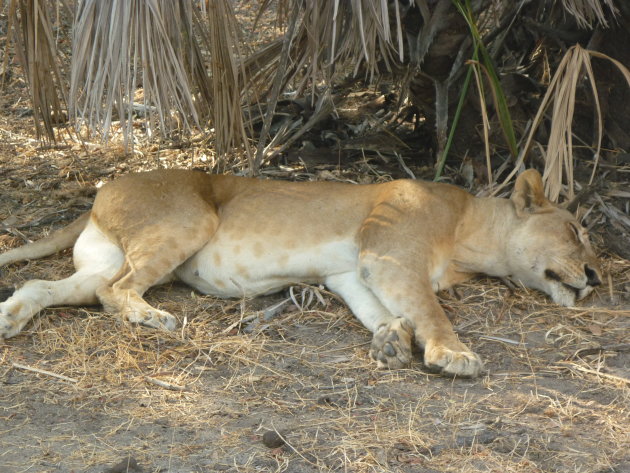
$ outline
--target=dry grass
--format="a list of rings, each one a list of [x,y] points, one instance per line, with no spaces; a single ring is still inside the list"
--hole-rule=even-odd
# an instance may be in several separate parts
[[[104,314],[72,310],[73,318],[66,317],[68,309],[53,310],[25,335],[6,344],[1,353],[5,387],[1,401],[8,416],[26,415],[34,397],[46,405],[106,422],[72,435],[62,422],[30,446],[29,461],[81,466],[89,471],[115,462],[127,453],[145,465],[174,464],[191,466],[209,454],[231,471],[284,471],[282,465],[317,471],[411,471],[421,467],[442,471],[485,471],[489,466],[497,471],[518,472],[595,470],[607,468],[624,458],[623,448],[628,448],[628,387],[594,375],[568,369],[564,362],[549,363],[548,348],[539,349],[493,341],[481,341],[479,334],[506,337],[516,330],[525,340],[550,328],[556,352],[567,356],[579,347],[592,346],[594,339],[579,327],[591,323],[592,311],[561,311],[538,299],[518,294],[499,304],[506,290],[488,282],[463,288],[463,300],[446,302],[492,367],[486,378],[479,381],[450,381],[420,372],[418,363],[412,369],[389,372],[374,371],[366,355],[368,337],[337,303],[329,308],[334,314],[293,312],[273,321],[255,336],[222,330],[252,312],[247,301],[242,315],[241,304],[187,296],[180,288],[153,292],[150,301],[166,308],[178,307],[180,316],[190,317],[189,324],[178,333],[168,334],[117,323]],[[17,360],[78,379],[77,384],[68,384],[49,377],[12,369],[8,363]],[[259,441],[263,432],[276,429],[286,439],[287,447],[269,451]],[[598,322],[605,325],[625,315],[618,310],[597,311]],[[609,352],[578,362],[596,372]],[[12,424],[15,434],[28,435],[30,422]],[[289,339],[300,332],[304,326],[319,338]],[[500,370],[498,356],[514,359],[512,369]],[[73,452],[65,458],[54,454],[63,445],[73,445]],[[150,377],[181,388],[173,390],[147,381]],[[4,433],[4,448],[15,450],[10,432]],[[135,440],[131,444],[121,443],[130,431]],[[558,438],[571,439],[567,449]],[[614,329],[606,338],[619,338]]]
[[[58,308],[46,310],[23,334],[0,345],[0,416],[3,420],[0,438],[0,459],[5,471],[82,471],[98,473],[130,456],[147,471],[341,471],[547,472],[603,471],[627,462],[630,393],[627,351],[629,262],[609,255],[603,260],[612,285],[600,288],[594,297],[578,308],[559,308],[537,293],[518,290],[513,293],[495,281],[483,280],[460,286],[454,294],[441,293],[441,302],[463,339],[487,361],[488,375],[477,380],[451,380],[425,373],[419,360],[406,370],[377,371],[368,356],[369,334],[334,297],[323,291],[300,309],[290,301],[275,318],[263,320],[260,311],[290,296],[241,301],[224,301],[192,293],[190,289],[177,285],[160,287],[147,294],[150,303],[178,315],[181,328],[172,334],[126,324],[96,308]],[[0,183],[10,199],[1,200],[0,213],[7,232],[0,239],[2,249],[22,243],[22,235],[33,238],[62,223],[45,219],[55,214],[67,221],[90,202],[84,189],[122,173],[155,166],[191,166],[190,159],[178,150],[150,150],[128,156],[122,168],[120,156],[89,143],[90,155],[79,148],[45,150],[3,125],[6,141],[16,143],[0,152]],[[66,254],[3,269],[3,283],[18,284],[33,277],[58,278],[71,272],[71,261]],[[287,443],[275,449],[262,445],[262,434],[276,429]],[[73,378],[77,383],[14,367],[14,363]],[[196,165],[210,150],[194,149]],[[301,289],[294,290],[295,299],[302,305]],[[354,175],[357,182],[376,177]]]

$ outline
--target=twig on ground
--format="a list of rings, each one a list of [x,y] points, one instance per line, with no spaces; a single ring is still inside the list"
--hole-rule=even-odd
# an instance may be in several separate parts
[[[583,356],[588,355],[599,354],[606,351],[625,352],[630,351],[630,344],[626,343],[621,344],[607,345],[591,348],[586,348],[578,350],[571,358],[572,359]]]
[[[630,385],[630,379],[619,376],[614,375],[605,373],[599,371],[584,367],[572,362],[561,361],[556,363],[558,365],[563,366],[571,370],[573,369],[582,372],[595,375],[607,380],[613,381],[619,383],[624,383]]]
[[[182,386],[167,382],[154,378],[145,375],[144,379],[148,382],[154,384],[163,388],[175,391],[184,391],[188,389],[184,386]]]
[[[56,378],[70,382],[75,383],[79,380],[62,375],[48,371],[17,363],[13,362],[12,365],[15,369],[16,368],[41,374]]]
[[[527,346],[527,343],[502,337],[486,335],[483,335],[478,338],[491,341],[496,341],[505,343],[515,345]]]

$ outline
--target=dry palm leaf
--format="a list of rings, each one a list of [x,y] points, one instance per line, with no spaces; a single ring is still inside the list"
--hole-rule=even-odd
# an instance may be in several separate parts
[[[379,70],[378,60],[382,60],[387,69],[391,68],[394,57],[402,61],[403,49],[403,35],[401,23],[401,8],[409,8],[409,4],[384,0],[323,0],[315,2],[293,2],[289,0],[279,0],[278,5],[278,12],[290,11],[291,7],[299,9],[300,20],[291,54],[293,65],[286,73],[291,77],[301,72],[305,80],[299,85],[304,86],[307,80],[313,85],[322,78],[330,79],[337,69],[344,71],[345,66],[351,67],[356,74],[363,64],[368,75],[375,75]],[[261,8],[267,8],[271,2],[264,1]],[[392,17],[395,31],[392,31]],[[306,68],[305,72],[301,70],[302,66]]]
[[[562,4],[565,10],[575,18],[579,26],[583,28],[591,27],[594,22],[598,22],[608,28],[608,23],[604,9],[604,4],[613,14],[617,14],[617,10],[614,4],[613,0],[562,0]]]
[[[14,35],[15,51],[24,69],[29,88],[32,104],[36,132],[39,139],[46,138],[51,141],[56,141],[54,127],[65,115],[65,100],[66,90],[58,64],[56,46],[52,31],[47,2],[38,0],[11,0],[9,7],[9,31],[13,30]]]
[[[494,190],[494,195],[505,186],[519,170],[533,142],[533,137],[547,110],[552,103],[551,130],[545,157],[545,167],[543,177],[547,194],[552,201],[557,201],[564,181],[568,187],[568,198],[572,199],[574,195],[573,187],[573,146],[572,121],[575,109],[575,96],[578,83],[585,75],[591,85],[597,117],[598,130],[594,156],[593,169],[589,185],[593,180],[599,159],[603,130],[603,124],[596,83],[591,63],[592,57],[610,60],[619,69],[630,86],[630,71],[618,61],[600,52],[584,49],[578,44],[568,50],[558,67],[536,114],[526,142],[521,151],[514,168],[501,185]]]
[[[241,56],[238,45],[241,41],[237,34],[239,30],[230,0],[215,0],[207,2],[207,18],[209,30],[207,43],[210,55],[210,66],[213,103],[212,116],[215,130],[216,148],[218,155],[223,155],[232,149],[244,147],[249,159],[249,167],[253,170],[253,163],[248,144],[247,134],[243,118],[242,103],[242,93],[247,93],[243,85],[248,83],[246,68],[242,66]]]
[[[70,112],[77,121],[77,125],[86,124],[92,129],[99,131],[104,139],[108,138],[116,110],[126,143],[131,135],[136,91],[142,87],[147,130],[150,136],[157,131],[166,136],[179,129],[189,131],[193,125],[199,125],[199,110],[209,109],[210,104],[204,102],[210,95],[206,93],[194,97],[190,70],[196,71],[198,81],[201,68],[199,49],[192,33],[192,7],[189,2],[156,0],[84,0],[78,4],[75,25],[70,92]]]

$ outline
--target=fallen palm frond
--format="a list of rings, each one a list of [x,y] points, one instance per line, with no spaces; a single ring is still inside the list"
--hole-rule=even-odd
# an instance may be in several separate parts
[[[281,133],[277,133],[265,151],[269,160],[283,152],[299,138],[323,120],[330,116],[334,109],[333,101],[330,95],[330,91],[326,90],[320,96],[314,108],[314,112],[306,123],[302,124],[295,132],[291,133],[302,122],[298,122],[295,126],[288,127],[284,137]],[[272,149],[277,145],[277,149]]]
[[[553,103],[550,135],[545,156],[545,166],[543,178],[547,195],[553,201],[557,201],[564,183],[566,181],[568,198],[572,199],[574,195],[573,182],[573,145],[572,122],[575,109],[575,97],[578,84],[585,74],[591,87],[594,99],[594,106],[597,117],[597,142],[595,146],[593,168],[589,184],[593,180],[599,159],[603,132],[603,123],[596,83],[591,63],[592,57],[606,59],[612,62],[624,76],[630,86],[630,71],[618,61],[602,53],[584,49],[578,44],[568,50],[554,75],[535,117],[526,142],[521,151],[514,168],[501,185],[494,190],[494,195],[511,180],[521,167],[533,142],[534,135],[548,108]]]
[[[13,31],[13,38],[16,54],[23,67],[29,88],[32,105],[35,128],[39,139],[45,138],[51,141],[56,141],[54,127],[61,121],[65,121],[65,106],[66,86],[58,64],[56,45],[52,30],[48,9],[48,2],[41,0],[11,0],[9,7],[9,31]],[[5,64],[9,55],[5,55]]]

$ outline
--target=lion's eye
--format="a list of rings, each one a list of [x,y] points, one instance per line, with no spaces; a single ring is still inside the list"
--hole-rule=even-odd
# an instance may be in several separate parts
[[[546,269],[544,275],[545,273],[545,277],[551,280],[560,281],[561,281],[561,277],[554,271],[549,269]]]

